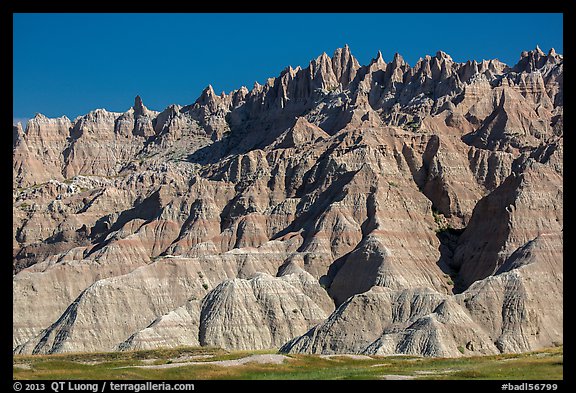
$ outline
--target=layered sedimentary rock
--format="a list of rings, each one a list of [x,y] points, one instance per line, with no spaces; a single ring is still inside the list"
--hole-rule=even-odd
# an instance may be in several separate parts
[[[143,349],[184,345],[206,345],[245,350],[276,348],[291,352],[324,353],[404,354],[434,356],[526,351],[562,343],[563,295],[563,57],[555,52],[526,51],[514,67],[495,60],[456,62],[443,51],[422,58],[412,67],[397,53],[387,63],[381,52],[367,65],[360,65],[347,45],[330,56],[324,53],[305,67],[289,67],[264,83],[218,95],[209,85],[191,105],[172,105],[160,112],[149,110],[139,96],[124,114],[98,109],[74,120],[37,115],[26,124],[13,127],[13,348],[16,353],[46,353]]]
[[[156,319],[147,327],[131,335],[128,339],[117,346],[118,350],[142,350],[160,348],[166,348],[184,346],[200,346],[198,339],[199,333],[199,328],[198,324],[200,317],[200,301],[194,297],[185,304]]]
[[[491,354],[499,352],[490,341],[488,336],[460,306],[450,297],[426,288],[395,290],[375,286],[371,290],[351,297],[344,303],[325,321],[312,329],[304,335],[286,344],[281,350],[287,352],[333,354],[342,353],[375,354],[380,355],[403,354],[448,357],[460,356],[467,346],[469,354]]]
[[[514,253],[539,237],[545,235],[556,235],[562,233],[563,223],[563,187],[562,176],[547,165],[541,164],[529,158],[524,168],[511,174],[498,188],[478,202],[470,223],[458,241],[453,260],[453,265],[459,272],[458,278],[461,286],[465,288],[477,281],[501,271],[505,265],[510,265]],[[560,264],[561,258],[556,261]]]
[[[17,185],[26,185],[44,182],[50,180],[62,180],[63,153],[67,145],[66,140],[70,133],[71,121],[65,116],[55,119],[50,119],[40,114],[38,114],[27,123],[25,132],[17,130],[14,136],[13,147],[13,178]]]
[[[326,314],[314,301],[303,292],[284,280],[286,276],[275,278],[264,274],[260,274],[249,280],[236,279],[223,282],[210,293],[203,301],[200,318],[199,339],[201,345],[215,346],[227,349],[231,348],[244,350],[274,348],[280,346],[292,337],[305,333],[308,329],[325,318]]]
[[[562,258],[562,233],[542,234],[514,252],[494,276],[475,282],[464,292],[455,298],[467,309],[470,315],[488,334],[499,350],[503,352],[518,352],[527,351],[537,348],[554,346],[563,342],[563,275],[561,262]]]

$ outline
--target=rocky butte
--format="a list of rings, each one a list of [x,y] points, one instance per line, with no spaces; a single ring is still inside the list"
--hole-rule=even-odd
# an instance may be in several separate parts
[[[274,348],[293,353],[402,354],[451,357],[526,351],[563,344],[563,55],[538,49],[523,52],[514,67],[495,60],[456,62],[444,52],[426,56],[410,67],[398,53],[386,62],[380,52],[368,65],[360,65],[346,46],[329,57],[325,52],[304,68],[289,67],[264,84],[217,95],[209,85],[191,106],[172,105],[160,112],[148,109],[139,96],[124,114],[97,109],[74,120],[37,115],[23,128],[20,123],[13,128],[13,352],[19,354],[131,350],[185,345],[244,350]]]

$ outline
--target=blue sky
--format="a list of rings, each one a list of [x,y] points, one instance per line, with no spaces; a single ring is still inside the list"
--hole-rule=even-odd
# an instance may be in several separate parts
[[[13,116],[14,120],[30,118],[38,112],[51,117],[66,115],[72,119],[97,108],[123,112],[131,106],[136,95],[141,95],[146,106],[155,110],[162,110],[172,103],[186,105],[194,102],[206,85],[212,84],[217,93],[234,90],[244,85],[251,89],[255,81],[263,84],[268,77],[275,77],[288,65],[306,67],[311,60],[325,51],[331,56],[336,48],[348,45],[361,64],[366,64],[381,50],[386,61],[390,61],[395,52],[399,52],[411,66],[426,54],[434,55],[438,49],[447,52],[455,61],[478,60],[496,58],[510,65],[516,64],[522,50],[532,50],[537,44],[546,52],[553,46],[558,53],[563,53],[563,14],[472,14],[14,14],[14,67]]]

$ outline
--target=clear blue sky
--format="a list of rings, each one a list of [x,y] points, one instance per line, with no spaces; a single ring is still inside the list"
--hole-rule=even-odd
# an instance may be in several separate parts
[[[306,67],[311,60],[325,51],[331,56],[336,48],[348,45],[361,64],[366,64],[381,50],[386,61],[390,61],[394,53],[399,52],[411,66],[421,57],[443,49],[457,62],[497,58],[510,65],[516,64],[522,50],[532,50],[537,44],[546,52],[553,46],[558,53],[563,53],[563,14],[535,14],[14,14],[14,92],[13,119],[29,118],[38,112],[51,117],[65,115],[72,118],[98,108],[123,112],[131,106],[136,95],[141,95],[146,106],[155,110],[162,110],[172,103],[186,105],[194,102],[206,85],[212,84],[217,93],[234,90],[244,85],[251,89],[255,81],[263,84],[268,77],[275,77],[288,65]]]

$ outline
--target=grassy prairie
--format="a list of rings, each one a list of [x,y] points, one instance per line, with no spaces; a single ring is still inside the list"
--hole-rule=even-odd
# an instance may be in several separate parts
[[[328,358],[315,355],[300,355],[290,354],[283,364],[270,364],[250,363],[234,366],[211,365],[212,361],[237,359],[256,354],[274,354],[274,351],[229,352],[216,348],[183,348],[128,352],[19,356],[13,357],[13,379],[123,379],[150,380],[159,379],[168,380],[241,379],[246,380],[269,379],[314,379],[319,380],[342,379],[376,379],[395,378],[422,379],[494,379],[517,380],[563,380],[563,346],[530,353],[475,357],[449,358],[428,358],[404,356],[374,356],[362,359],[338,356]],[[138,368],[133,366],[167,365],[190,361],[206,363],[158,369]]]

